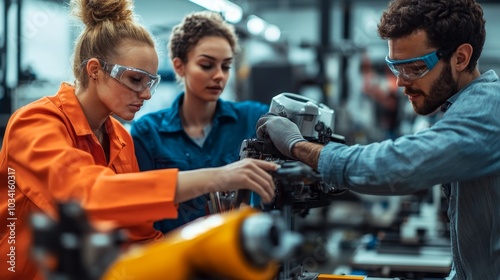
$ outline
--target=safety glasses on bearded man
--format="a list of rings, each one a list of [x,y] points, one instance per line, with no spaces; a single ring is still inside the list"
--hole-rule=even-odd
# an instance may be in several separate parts
[[[431,53],[427,54],[423,56],[413,58],[401,60],[395,60],[389,59],[388,54],[385,59],[388,66],[395,76],[400,76],[406,80],[410,81],[421,78],[434,68],[434,67],[439,61],[442,58],[455,50],[456,48],[445,50],[437,50]]]

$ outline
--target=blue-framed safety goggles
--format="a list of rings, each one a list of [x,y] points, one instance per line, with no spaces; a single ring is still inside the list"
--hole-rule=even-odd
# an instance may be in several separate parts
[[[144,70],[132,67],[129,67],[116,64],[111,64],[99,59],[102,69],[106,72],[113,78],[130,89],[138,93],[144,91],[147,87],[152,95],[153,95],[161,79],[161,75],[153,75]]]
[[[444,50],[440,49],[426,55],[414,58],[402,60],[390,60],[387,54],[385,60],[389,68],[393,73],[394,75],[399,76],[406,80],[413,80],[421,78],[434,68],[440,59],[453,51],[453,49]]]

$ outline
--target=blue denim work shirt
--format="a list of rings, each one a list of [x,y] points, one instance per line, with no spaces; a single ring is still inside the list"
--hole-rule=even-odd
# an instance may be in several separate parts
[[[184,94],[180,93],[176,98],[170,108],[147,114],[132,123],[131,132],[135,146],[135,151],[141,171],[168,168],[177,168],[181,171],[210,167],[219,167],[237,161],[239,157],[240,146],[244,139],[255,138],[255,127],[257,120],[269,110],[269,106],[264,104],[253,101],[232,102],[218,99],[216,109],[212,123],[212,127],[202,147],[196,144],[185,132],[181,123],[180,112]],[[186,223],[208,214],[207,207],[207,196],[204,195],[179,204],[177,219],[158,221],[153,226],[165,233]]]
[[[500,278],[500,83],[495,71],[489,70],[463,88],[442,106],[443,116],[431,127],[415,134],[364,146],[359,145],[347,146],[335,143],[328,144],[320,153],[318,169],[326,183],[364,194],[385,195],[408,194],[439,184],[446,184],[444,191],[449,201],[448,215],[450,222],[450,233],[453,262],[448,279],[484,279],[495,280]]]

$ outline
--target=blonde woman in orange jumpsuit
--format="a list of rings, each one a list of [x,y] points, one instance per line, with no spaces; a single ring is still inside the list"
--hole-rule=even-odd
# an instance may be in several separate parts
[[[112,114],[126,120],[132,120],[144,101],[150,99],[160,79],[157,74],[158,60],[153,38],[146,29],[134,21],[131,0],[74,0],[71,4],[76,15],[84,22],[85,28],[75,42],[73,69],[76,84],[62,83],[57,93],[53,96],[45,97],[21,108],[12,115],[8,123],[0,156],[0,275],[0,279],[44,279],[31,257],[31,232],[29,222],[31,213],[40,211],[57,220],[57,202],[79,201],[92,221],[113,221],[118,227],[127,229],[130,243],[148,242],[162,238],[162,233],[153,229],[153,221],[168,218],[177,218],[177,204],[211,191],[221,191],[239,188],[251,189],[256,192],[266,201],[270,201],[274,195],[274,185],[269,171],[277,169],[277,165],[269,162],[254,160],[243,160],[222,167],[180,172],[176,169],[168,169],[140,172],[134,153],[133,141],[128,133]]]

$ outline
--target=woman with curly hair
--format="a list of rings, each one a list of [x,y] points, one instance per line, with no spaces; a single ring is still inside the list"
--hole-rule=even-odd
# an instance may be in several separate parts
[[[255,125],[259,117],[267,113],[269,106],[253,101],[232,102],[219,98],[226,87],[230,74],[230,69],[238,49],[238,40],[234,27],[225,21],[219,13],[207,11],[188,13],[182,21],[172,29],[168,45],[170,58],[178,81],[184,85],[184,91],[177,96],[170,108],[148,114],[133,123],[131,133],[135,142],[137,159],[141,170],[176,167],[182,170],[221,166],[238,160],[242,140],[255,137]],[[209,213],[206,196],[202,195],[179,205],[179,215],[177,219],[169,219],[155,223],[155,227],[163,232],[167,232],[179,226]],[[252,193],[252,204],[258,204],[259,198]]]

